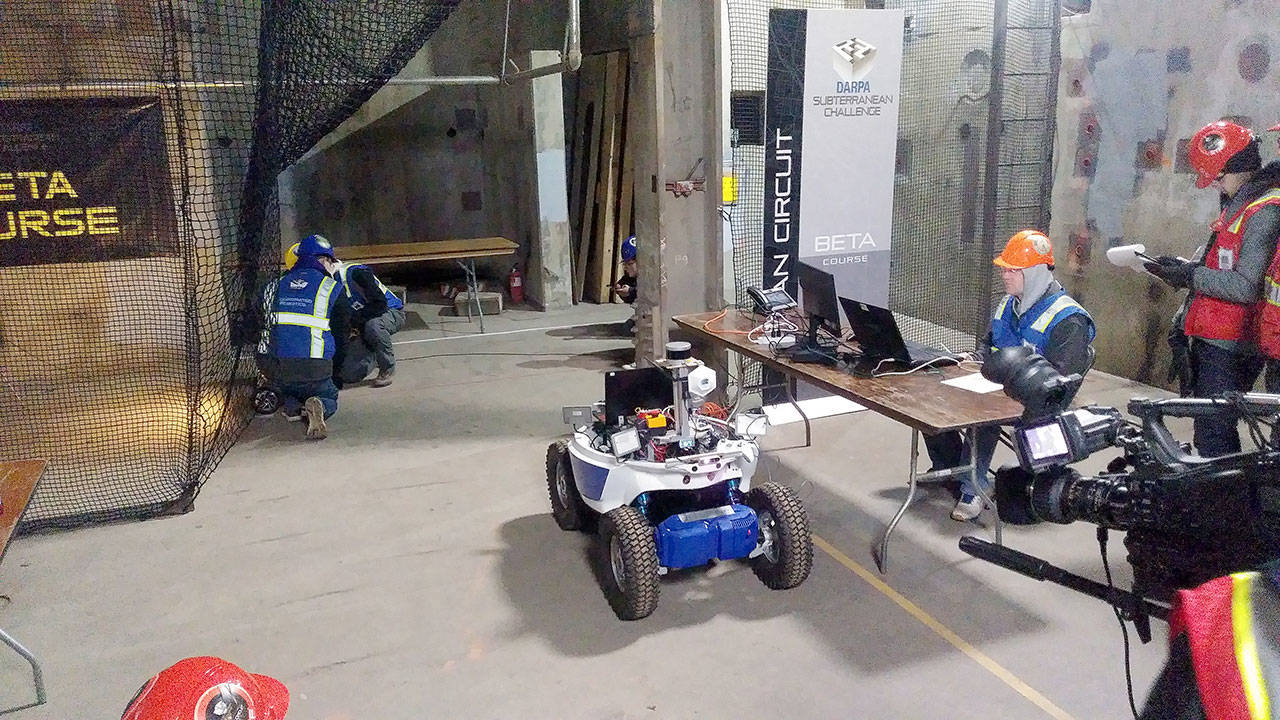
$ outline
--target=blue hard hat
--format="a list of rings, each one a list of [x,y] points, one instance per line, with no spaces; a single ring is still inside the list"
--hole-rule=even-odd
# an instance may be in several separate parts
[[[635,260],[637,255],[637,238],[633,235],[624,240],[621,246],[621,257],[624,262],[629,262]]]
[[[308,236],[299,242],[296,253],[299,257],[308,256],[325,256],[336,259],[331,243],[325,238],[318,234],[313,234]]]

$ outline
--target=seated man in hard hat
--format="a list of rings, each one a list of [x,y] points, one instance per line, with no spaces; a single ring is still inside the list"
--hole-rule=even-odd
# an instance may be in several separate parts
[[[993,349],[1029,344],[1062,374],[1084,374],[1092,364],[1093,353],[1090,345],[1095,335],[1094,323],[1088,312],[1069,296],[1053,276],[1054,259],[1050,240],[1044,233],[1034,230],[1023,230],[1012,237],[994,263],[1001,268],[1001,276],[1006,294],[995,310],[987,346]],[[989,426],[976,431],[975,477],[960,475],[960,497],[950,517],[959,521],[973,520],[980,515],[984,505],[982,497],[990,488],[988,472],[999,436],[999,427]],[[970,451],[957,431],[925,437],[925,441],[934,469],[952,468],[968,464]]]
[[[291,420],[308,419],[308,439],[323,439],[327,433],[326,420],[337,410],[339,389],[334,379],[343,359],[344,343],[336,340],[348,334],[350,308],[339,281],[332,277],[338,266],[331,245],[322,237],[313,234],[300,242],[295,252],[296,260],[285,274],[267,284],[263,291],[263,306],[268,315],[269,329],[264,331],[258,347],[258,366],[281,396],[283,413]]]
[[[627,238],[621,245],[622,266],[623,274],[612,288],[614,293],[622,300],[628,304],[634,304],[637,296],[638,270],[636,237],[634,235]],[[634,334],[635,322],[634,317],[629,319],[624,323],[625,330]]]

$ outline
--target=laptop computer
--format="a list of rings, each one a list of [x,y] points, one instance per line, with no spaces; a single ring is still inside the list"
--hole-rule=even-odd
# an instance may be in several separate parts
[[[904,341],[894,316],[888,309],[841,297],[840,302],[844,310],[855,338],[858,342],[864,359],[874,361],[894,361],[914,368],[923,365],[939,366],[959,362],[957,354],[918,344]]]

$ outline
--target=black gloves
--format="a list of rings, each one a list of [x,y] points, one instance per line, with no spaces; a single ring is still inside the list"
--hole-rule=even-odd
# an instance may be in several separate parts
[[[1167,284],[1175,288],[1180,289],[1191,287],[1193,274],[1197,264],[1192,262],[1169,256],[1161,255],[1153,262],[1145,262],[1144,266],[1146,270]]]

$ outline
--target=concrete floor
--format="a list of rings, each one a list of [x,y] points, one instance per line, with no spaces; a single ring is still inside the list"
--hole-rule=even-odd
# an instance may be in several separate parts
[[[555,314],[514,310],[490,321],[484,338],[464,318],[436,317],[436,306],[413,305],[410,326],[398,337],[400,364],[395,386],[344,390],[328,441],[304,443],[301,427],[277,417],[255,420],[185,516],[18,538],[4,560],[0,622],[43,660],[51,701],[19,718],[114,718],[146,677],[185,655],[214,654],[284,681],[292,693],[291,719],[541,718],[1118,718],[1127,717],[1120,628],[1105,605],[970,559],[956,548],[957,538],[984,528],[949,520],[949,496],[932,487],[898,527],[886,576],[875,573],[870,548],[904,494],[910,431],[870,411],[818,420],[808,449],[799,424],[778,427],[767,439],[763,474],[794,486],[805,499],[818,544],[812,576],[795,591],[769,592],[743,565],[729,563],[666,578],[657,612],[641,622],[615,620],[588,567],[589,537],[558,531],[549,513],[543,466],[546,445],[564,432],[559,407],[598,400],[603,390],[601,371],[629,359],[629,342],[596,328],[530,329],[622,320],[626,306],[583,306]],[[1102,578],[1093,525],[1007,528],[1005,543],[1094,578]],[[1164,624],[1155,623],[1156,642],[1132,650],[1139,705],[1162,661]],[[1081,399],[1118,403],[1151,390],[1094,372]],[[0,704],[26,702],[25,665],[6,654],[0,661]],[[1111,558],[1120,577],[1128,578],[1119,536],[1113,536]]]

